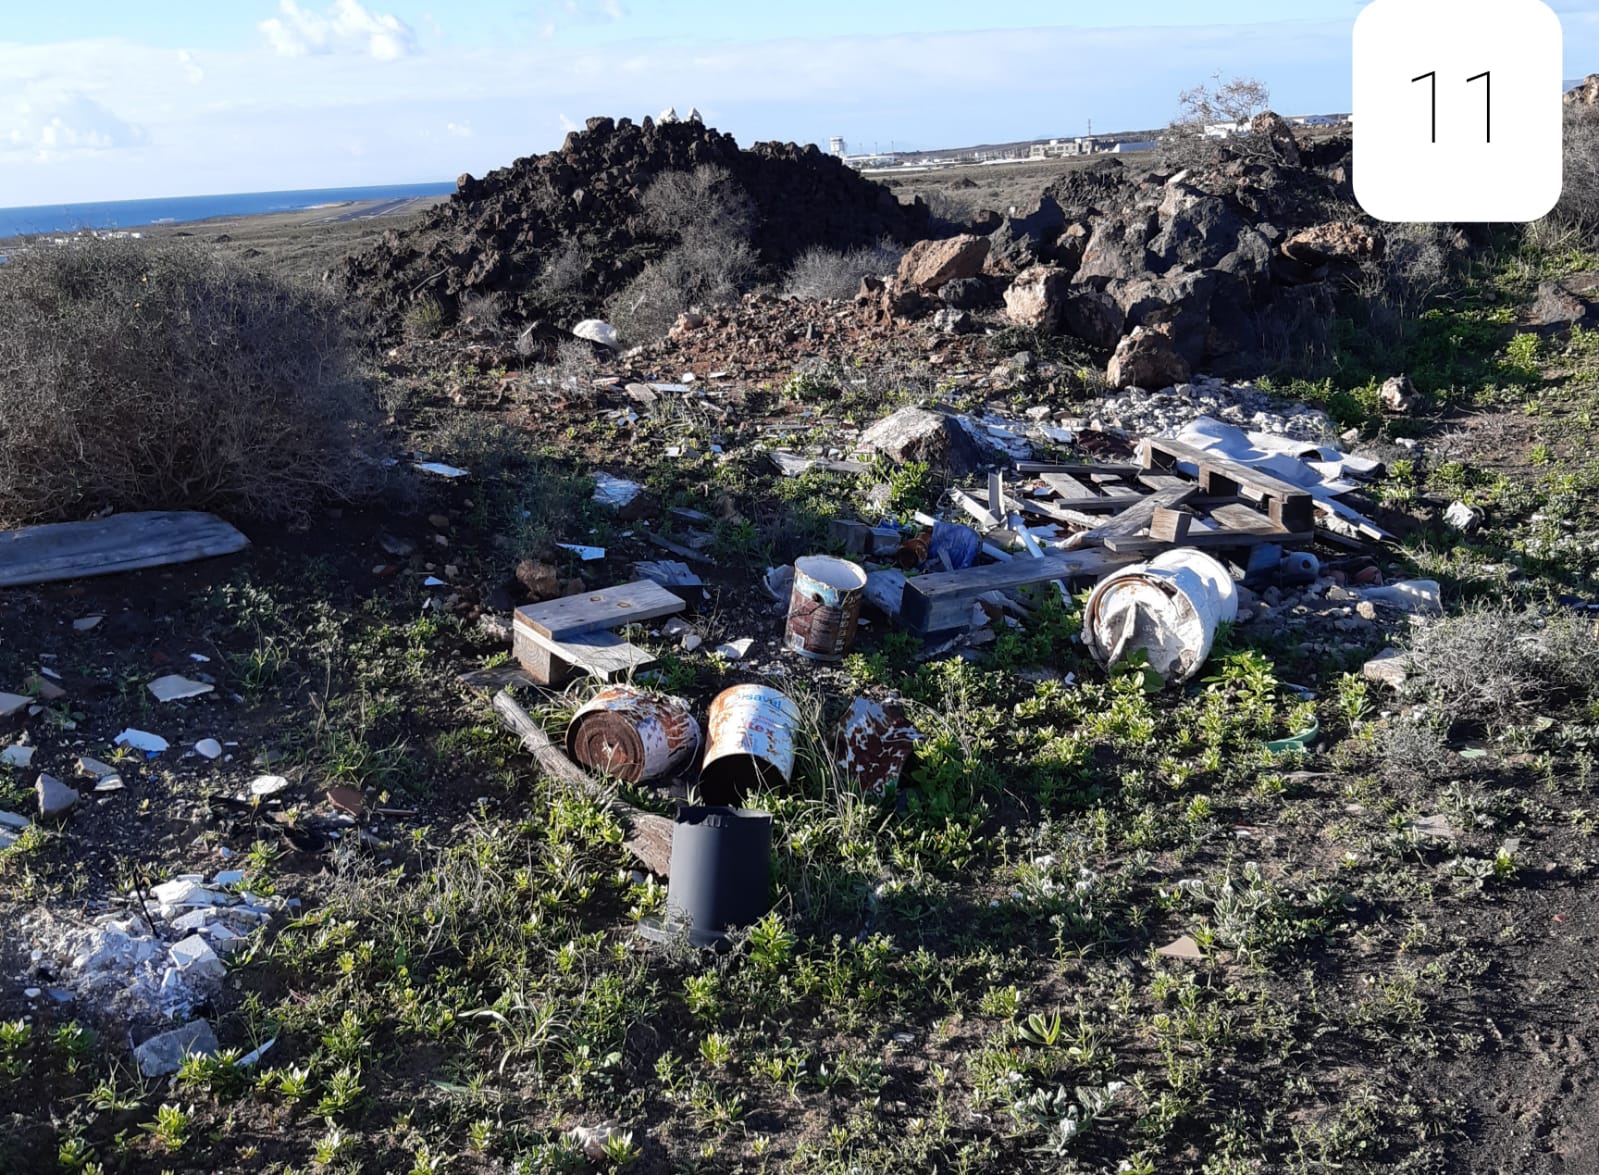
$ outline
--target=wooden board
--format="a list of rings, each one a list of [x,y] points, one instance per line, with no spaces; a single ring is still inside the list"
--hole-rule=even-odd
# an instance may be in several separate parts
[[[1314,530],[1314,498],[1304,489],[1211,451],[1199,449],[1181,442],[1162,438],[1146,438],[1140,445],[1140,454],[1148,470],[1171,469],[1181,463],[1192,464],[1198,468],[1200,486],[1204,493],[1218,495],[1237,495],[1263,502],[1273,521],[1286,530],[1300,532]]]
[[[1158,510],[1175,508],[1197,494],[1199,487],[1192,482],[1158,492],[1142,499],[1136,504],[1122,511],[1100,526],[1072,537],[1073,545],[1102,543],[1111,536],[1132,536],[1146,529]]]
[[[969,624],[971,603],[989,591],[1014,589],[1048,581],[1090,578],[1131,561],[1097,551],[1086,551],[1069,555],[1055,555],[1040,559],[1022,557],[1001,563],[952,572],[931,574],[907,580],[901,603],[900,621],[916,632],[924,633],[966,628]]]
[[[1025,474],[1060,473],[1077,476],[1091,477],[1097,475],[1107,475],[1117,477],[1131,477],[1143,472],[1145,466],[1134,464],[1108,463],[1092,463],[1070,464],[1022,461],[1016,463],[1017,473]]]
[[[655,662],[654,656],[610,631],[602,630],[578,634],[566,640],[559,641],[546,637],[529,627],[519,626],[515,629],[515,650],[519,663],[539,684],[558,685],[564,681],[573,667],[608,683]]]
[[[1223,549],[1248,547],[1270,542],[1287,544],[1310,542],[1314,537],[1313,533],[1269,532],[1247,532],[1231,530],[1207,531],[1190,531],[1185,537],[1175,543],[1146,536],[1112,536],[1104,539],[1104,549],[1118,555],[1139,556],[1177,548]]]
[[[556,641],[565,641],[580,634],[658,618],[682,611],[686,606],[681,598],[653,581],[642,580],[636,582],[519,608],[515,614],[515,625]]]
[[[249,540],[235,528],[213,515],[196,512],[144,512],[114,515],[98,520],[43,525],[0,533],[0,586],[16,586],[103,575],[175,564],[235,553],[249,546]]]

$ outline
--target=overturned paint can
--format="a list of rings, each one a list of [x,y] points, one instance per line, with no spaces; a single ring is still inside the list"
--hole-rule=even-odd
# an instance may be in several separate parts
[[[1146,653],[1149,667],[1173,684],[1191,679],[1209,657],[1218,624],[1237,619],[1237,589],[1225,566],[1198,550],[1182,548],[1168,551],[1152,561],[1117,571],[1100,582],[1088,600],[1084,616],[1084,637],[1097,661],[1108,667],[1139,651]]]
[[[865,569],[850,561],[829,556],[811,556],[797,560],[788,616],[785,643],[790,650],[815,660],[832,661],[840,659],[853,644],[867,581]]]
[[[865,794],[879,796],[898,781],[921,735],[906,717],[902,708],[894,703],[880,703],[867,698],[856,698],[844,718],[839,733],[839,765]]]
[[[688,763],[701,745],[701,731],[686,702],[680,699],[660,696],[624,686],[605,687],[574,715],[565,732],[568,755],[582,765],[630,783],[640,783],[669,777]]]
[[[795,760],[796,733],[801,722],[801,713],[793,700],[777,690],[756,685],[739,685],[722,692],[712,703],[709,711],[707,749],[699,781],[699,791],[704,802],[711,805],[735,804],[758,787],[776,788],[792,777]]]

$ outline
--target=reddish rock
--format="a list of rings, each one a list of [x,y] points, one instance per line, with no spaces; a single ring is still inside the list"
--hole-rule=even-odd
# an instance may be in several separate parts
[[[1107,368],[1107,379],[1112,387],[1119,390],[1134,386],[1151,390],[1163,389],[1188,381],[1191,375],[1190,365],[1175,348],[1172,324],[1162,323],[1151,327],[1138,327],[1121,341]]]
[[[897,275],[899,284],[906,288],[930,292],[935,291],[949,281],[973,277],[981,272],[990,248],[990,241],[985,237],[963,235],[945,240],[919,241],[903,255]]]
[[[1281,246],[1282,253],[1294,261],[1313,267],[1331,263],[1354,264],[1380,256],[1382,249],[1382,239],[1374,232],[1353,222],[1332,222],[1303,230],[1288,237]]]
[[[1035,266],[1019,274],[1004,294],[1006,314],[1012,323],[1051,333],[1059,330],[1064,319],[1065,307],[1071,287],[1071,277],[1067,271],[1050,266]]]
[[[563,593],[559,572],[555,567],[537,560],[524,560],[517,566],[515,574],[518,581],[536,603],[560,597]]]

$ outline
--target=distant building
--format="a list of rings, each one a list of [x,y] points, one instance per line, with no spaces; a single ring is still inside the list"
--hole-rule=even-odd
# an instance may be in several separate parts
[[[843,159],[847,154],[846,143],[842,137],[834,136],[829,139],[829,154]]]
[[[1224,139],[1242,136],[1249,133],[1251,122],[1245,119],[1234,122],[1223,122],[1204,125],[1203,133],[1206,138],[1217,139]]]
[[[1157,140],[1127,140],[1117,142],[1107,149],[1112,153],[1129,153],[1153,150],[1159,145]]]

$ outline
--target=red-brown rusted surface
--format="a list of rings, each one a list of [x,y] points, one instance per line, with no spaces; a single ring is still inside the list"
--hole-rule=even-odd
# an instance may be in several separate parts
[[[879,796],[889,786],[898,781],[921,735],[907,719],[901,707],[893,703],[883,704],[864,698],[856,698],[840,727],[840,765],[865,793]]]
[[[587,767],[634,784],[663,777],[683,766],[698,748],[701,730],[684,702],[678,699],[662,698],[623,685],[604,688],[575,715],[567,730],[567,749],[572,758]]]

